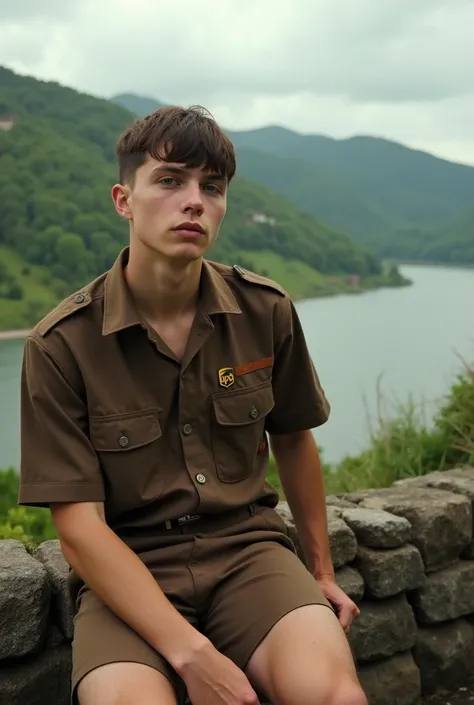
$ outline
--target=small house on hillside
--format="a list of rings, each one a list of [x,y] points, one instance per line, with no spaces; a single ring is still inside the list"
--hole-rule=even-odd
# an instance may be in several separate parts
[[[14,126],[15,122],[15,117],[12,115],[0,115],[0,130],[3,131],[9,131]]]
[[[264,213],[258,212],[252,212],[247,218],[247,224],[259,224],[263,223],[272,225],[276,225],[276,218],[269,216]]]

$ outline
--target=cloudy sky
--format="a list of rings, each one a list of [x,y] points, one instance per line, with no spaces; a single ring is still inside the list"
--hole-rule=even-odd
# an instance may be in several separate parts
[[[302,132],[315,132],[337,137],[365,134],[384,136],[450,159],[474,165],[474,0],[220,0],[210,3],[185,0],[0,0],[0,64],[43,79],[54,80],[93,94],[108,97],[118,92],[132,92],[179,104],[202,103],[229,129],[246,129],[271,123],[284,125]]]

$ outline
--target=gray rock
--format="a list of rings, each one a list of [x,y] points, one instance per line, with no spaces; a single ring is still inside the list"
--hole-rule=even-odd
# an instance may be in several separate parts
[[[459,561],[457,564],[428,576],[423,587],[412,594],[412,602],[419,624],[430,624],[442,622],[474,613],[474,561]]]
[[[0,546],[0,659],[23,656],[36,651],[41,647],[47,631],[50,602],[50,586],[46,570],[40,563],[30,556],[20,542],[11,540],[2,540]]]
[[[378,495],[381,490],[376,488],[372,489],[367,489],[344,493],[337,495],[346,501],[357,506],[363,501],[368,498],[374,495]]]
[[[357,551],[357,542],[354,534],[344,521],[339,516],[342,511],[339,507],[328,506],[327,511],[328,533],[330,546],[334,569],[339,568],[353,560]],[[282,501],[277,505],[276,509],[284,521],[289,535],[295,545],[298,555],[305,564],[306,560],[301,548],[296,528],[290,508],[287,502]]]
[[[429,627],[420,628],[413,653],[421,673],[422,687],[423,693],[427,695],[433,694],[440,689],[452,690],[465,683],[472,677],[474,662],[474,626],[462,619],[451,623]]]
[[[353,531],[359,543],[372,548],[396,548],[410,541],[412,533],[412,529],[409,521],[405,518],[384,511],[367,509],[358,507],[343,510],[342,517]]]
[[[0,671],[0,705],[70,705],[71,651],[70,645],[63,645],[56,648],[45,651],[35,657],[16,664],[3,665]]]
[[[285,523],[288,535],[293,542],[300,560],[306,565],[306,557],[304,554],[300,544],[299,538],[291,511],[287,502],[285,501],[280,501],[277,506],[276,510]]]
[[[425,566],[426,572],[432,572],[453,563],[472,542],[472,506],[470,500],[463,495],[427,487],[425,488],[412,486],[409,491],[402,487],[377,490],[360,502],[362,507],[384,510],[407,519],[412,527],[412,542],[420,550]]]
[[[460,467],[449,470],[434,472],[422,477],[417,478],[417,486],[422,487],[428,487],[451,491],[469,498],[473,506],[473,523],[474,521],[474,467]],[[462,554],[463,558],[474,559],[474,528],[473,531],[473,539]]]
[[[64,635],[68,639],[72,639],[73,633],[73,622],[74,610],[68,586],[67,579],[69,571],[69,567],[61,550],[59,541],[55,540],[50,540],[42,543],[35,552],[34,556],[44,565],[48,574],[52,588],[52,601],[55,620]]]
[[[377,599],[383,599],[404,592],[413,590],[424,585],[426,578],[422,559],[418,549],[414,546],[408,544],[395,549],[384,550],[359,547],[355,565],[364,579],[367,596]]]
[[[378,602],[364,601],[360,604],[360,616],[353,624],[349,632],[349,640],[355,657],[358,662],[371,661],[389,657],[397,653],[410,650],[415,644],[417,632],[417,627],[413,611],[405,595],[401,595]]]
[[[57,625],[51,622],[49,625],[46,637],[44,648],[47,649],[52,649],[56,647],[65,642],[65,637]]]
[[[358,669],[358,675],[370,705],[418,705],[420,701],[421,690],[420,673],[411,653],[407,652],[373,663],[361,664]]]
[[[341,497],[334,495],[326,495],[326,505],[331,506],[335,506],[341,508],[355,508],[357,505],[344,499]]]
[[[343,510],[341,507],[334,505],[326,505],[326,513],[328,521],[333,518],[338,518],[342,516]]]
[[[335,571],[336,582],[339,586],[354,602],[359,603],[364,594],[364,581],[361,575],[354,567],[349,566],[345,566]]]
[[[357,553],[357,541],[353,532],[343,520],[336,516],[328,516],[328,532],[331,554],[334,568],[337,569],[353,561]]]

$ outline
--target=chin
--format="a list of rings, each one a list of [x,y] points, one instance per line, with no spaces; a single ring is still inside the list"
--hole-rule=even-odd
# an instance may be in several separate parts
[[[187,243],[175,248],[174,247],[172,252],[166,253],[166,255],[170,260],[179,261],[186,263],[195,261],[204,256],[206,249],[196,244]]]

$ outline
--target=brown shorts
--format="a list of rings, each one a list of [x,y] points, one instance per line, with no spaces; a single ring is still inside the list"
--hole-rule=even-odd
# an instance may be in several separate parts
[[[282,518],[272,508],[259,507],[251,509],[239,523],[226,526],[203,520],[170,530],[161,546],[140,555],[171,602],[189,622],[207,636],[217,649],[244,669],[253,652],[272,627],[288,612],[308,604],[330,605],[324,597],[317,583],[298,557]],[[79,609],[75,617],[73,652],[72,703],[77,704],[76,688],[81,678],[97,667],[114,662],[136,662],[147,665],[163,673],[174,684],[179,702],[184,702],[185,686],[171,667],[152,647],[113,613],[93,592],[86,590],[78,600]]]

